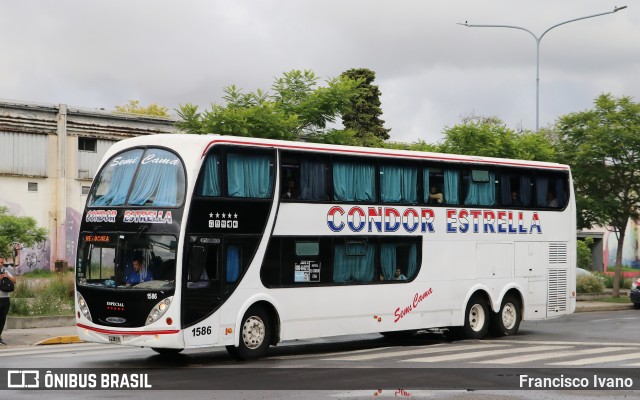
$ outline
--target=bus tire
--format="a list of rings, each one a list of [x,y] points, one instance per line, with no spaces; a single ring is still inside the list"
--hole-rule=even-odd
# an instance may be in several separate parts
[[[520,302],[514,295],[506,295],[503,300],[499,312],[493,315],[492,321],[491,332],[494,336],[504,336],[515,335],[517,332],[522,318]]]
[[[472,296],[467,305],[464,318],[465,317],[463,329],[464,335],[469,339],[481,339],[485,337],[489,329],[490,314],[486,300],[482,297],[477,295]]]
[[[176,355],[183,351],[183,349],[169,348],[151,348],[152,350],[161,355],[166,356]]]
[[[239,346],[226,346],[227,350],[232,357],[243,361],[256,359],[265,355],[271,343],[272,330],[270,324],[270,319],[268,314],[263,307],[257,306],[253,306],[245,313],[240,327],[239,336]]]

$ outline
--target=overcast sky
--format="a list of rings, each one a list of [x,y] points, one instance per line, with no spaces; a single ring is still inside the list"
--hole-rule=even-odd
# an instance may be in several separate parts
[[[525,32],[512,29],[462,27],[455,23],[467,21],[472,24],[504,24],[525,27],[538,35],[551,26],[566,20],[613,10],[614,6],[630,5],[617,13],[567,24],[550,31],[542,40],[540,56],[540,126],[548,126],[563,114],[588,109],[599,94],[607,92],[640,100],[640,4],[635,2],[538,0],[532,1],[498,0],[183,0],[37,1],[5,0],[0,3],[0,36],[3,40],[0,60],[0,98],[40,103],[61,103],[79,107],[112,109],[134,98],[145,105],[155,102],[173,109],[189,101],[207,108],[211,102],[221,102],[222,88],[233,83],[246,90],[269,89],[274,78],[291,69],[310,69],[325,80],[351,68],[368,68],[376,72],[376,83],[381,90],[383,115],[392,140],[410,142],[422,139],[432,143],[441,139],[444,127],[456,124],[462,115],[475,114],[500,117],[512,128],[535,129],[535,39]]]

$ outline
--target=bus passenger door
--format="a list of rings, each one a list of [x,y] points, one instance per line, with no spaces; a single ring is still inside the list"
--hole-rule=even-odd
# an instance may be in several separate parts
[[[217,342],[219,331],[217,322],[208,318],[219,306],[223,296],[222,273],[222,248],[221,239],[209,237],[190,237],[185,271],[183,273],[184,280],[182,309],[183,315],[183,325],[185,329],[185,341],[187,345],[193,346],[211,344]]]

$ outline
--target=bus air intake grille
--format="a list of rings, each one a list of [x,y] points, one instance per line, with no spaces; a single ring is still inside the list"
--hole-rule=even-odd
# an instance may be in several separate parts
[[[549,244],[549,265],[567,265],[567,248],[568,246],[566,242],[553,242]]]
[[[567,308],[567,273],[566,269],[550,269],[548,277],[548,304],[547,317],[556,314],[562,314],[566,312]]]

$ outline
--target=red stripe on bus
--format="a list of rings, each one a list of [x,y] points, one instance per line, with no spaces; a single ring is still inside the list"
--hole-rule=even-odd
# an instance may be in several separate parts
[[[238,144],[265,147],[272,147],[288,149],[305,150],[326,151],[339,153],[358,154],[364,155],[402,157],[406,158],[423,159],[445,161],[455,161],[472,163],[491,164],[507,165],[523,167],[531,167],[547,169],[553,169],[568,170],[569,168],[565,166],[558,166],[511,162],[507,161],[479,160],[471,158],[438,156],[404,154],[400,154],[378,151],[370,151],[313,147],[298,145],[276,144],[271,144],[252,142],[247,142],[225,139],[212,140],[207,146],[203,152],[202,157],[204,157],[211,146],[215,143]]]
[[[124,335],[154,335],[171,334],[175,334],[181,332],[178,330],[167,330],[145,331],[121,331],[105,329],[92,327],[79,323],[76,325],[80,328],[91,330],[96,332],[105,334]]]

